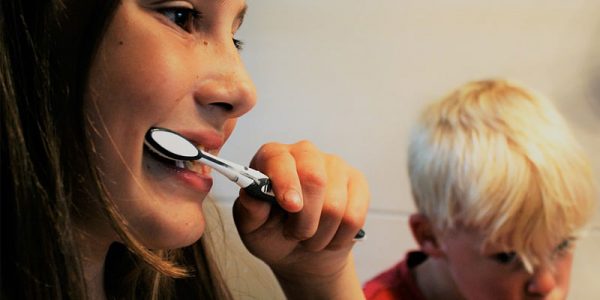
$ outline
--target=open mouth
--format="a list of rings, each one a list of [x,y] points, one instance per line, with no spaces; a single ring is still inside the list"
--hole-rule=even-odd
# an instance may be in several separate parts
[[[183,171],[184,170],[190,171],[202,175],[207,175],[211,172],[211,168],[198,162],[194,161],[190,161],[178,160],[170,159],[160,155],[150,148],[144,145],[144,150],[154,159],[169,168]]]

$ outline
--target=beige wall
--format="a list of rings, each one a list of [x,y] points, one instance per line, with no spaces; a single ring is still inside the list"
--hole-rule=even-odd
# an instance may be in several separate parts
[[[398,260],[414,243],[406,227],[406,218],[413,210],[405,167],[407,133],[422,106],[467,80],[491,77],[507,77],[536,89],[554,100],[591,156],[596,173],[600,174],[600,34],[600,1],[571,0],[486,2],[477,0],[435,1],[393,1],[339,0],[317,1],[248,0],[249,12],[239,36],[246,44],[242,54],[259,91],[259,103],[253,111],[242,119],[222,155],[231,160],[246,163],[260,144],[269,141],[291,142],[308,138],[324,150],[337,153],[365,173],[370,182],[373,198],[366,227],[368,239],[355,247],[361,280],[365,280]],[[581,242],[574,270],[571,299],[599,299],[600,285],[596,283],[600,262],[600,214],[596,214],[593,230],[588,238]],[[218,181],[213,195],[228,205],[238,192],[229,182]]]

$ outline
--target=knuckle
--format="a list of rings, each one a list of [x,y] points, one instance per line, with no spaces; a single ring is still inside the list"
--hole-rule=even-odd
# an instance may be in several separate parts
[[[330,171],[333,170],[338,174],[347,174],[346,176],[353,174],[353,169],[348,165],[344,159],[337,155],[333,154],[328,154],[326,159],[327,165],[327,166]]]
[[[327,183],[327,175],[314,169],[305,169],[299,171],[298,175],[302,183],[302,185],[312,189],[324,188]]]
[[[258,163],[263,163],[272,159],[283,156],[287,154],[286,147],[285,145],[273,142],[270,142],[259,147],[251,162],[252,167]]]
[[[291,234],[295,239],[302,241],[307,240],[314,236],[317,230],[316,226],[311,226],[307,225],[305,226],[299,226],[295,228]]]
[[[286,145],[274,142],[268,142],[270,143],[263,144],[258,150],[256,155],[262,157],[270,157],[278,155],[280,155],[280,153],[284,152],[286,148]]]
[[[294,145],[298,150],[303,151],[312,151],[317,150],[317,147],[311,142],[307,140],[301,140],[294,144]]]
[[[325,217],[332,218],[341,219],[344,214],[345,210],[344,200],[342,195],[335,195],[331,194],[327,196],[327,200],[324,205],[322,209],[322,213]]]
[[[326,248],[327,244],[323,245],[323,243],[313,243],[309,241],[310,242],[303,243],[304,249],[309,252],[316,253],[321,251]]]
[[[339,156],[335,154],[328,154],[327,156],[330,164],[334,166],[346,167],[346,163],[344,159],[343,159]]]
[[[351,210],[350,212],[346,213],[342,219],[342,222],[343,226],[357,231],[364,225],[364,217],[360,216],[357,216],[355,212],[354,214]]]

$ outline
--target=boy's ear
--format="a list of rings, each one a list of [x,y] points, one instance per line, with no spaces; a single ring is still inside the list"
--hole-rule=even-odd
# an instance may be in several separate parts
[[[444,255],[444,252],[441,248],[435,233],[433,225],[427,217],[420,213],[416,213],[411,215],[409,219],[409,224],[414,238],[419,245],[420,249],[430,257],[440,257]]]

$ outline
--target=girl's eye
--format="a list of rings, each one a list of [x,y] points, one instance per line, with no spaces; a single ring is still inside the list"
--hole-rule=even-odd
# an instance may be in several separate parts
[[[497,253],[492,256],[492,259],[500,264],[504,265],[508,265],[516,261],[517,257],[516,253],[514,252],[500,252],[502,253]]]
[[[242,50],[243,46],[244,43],[240,40],[233,38],[232,40],[234,45],[238,50]]]
[[[164,8],[160,8],[159,11],[172,22],[181,28],[188,32],[191,32],[195,29],[196,21],[200,19],[201,15],[199,11],[190,8],[180,7],[166,7]]]

